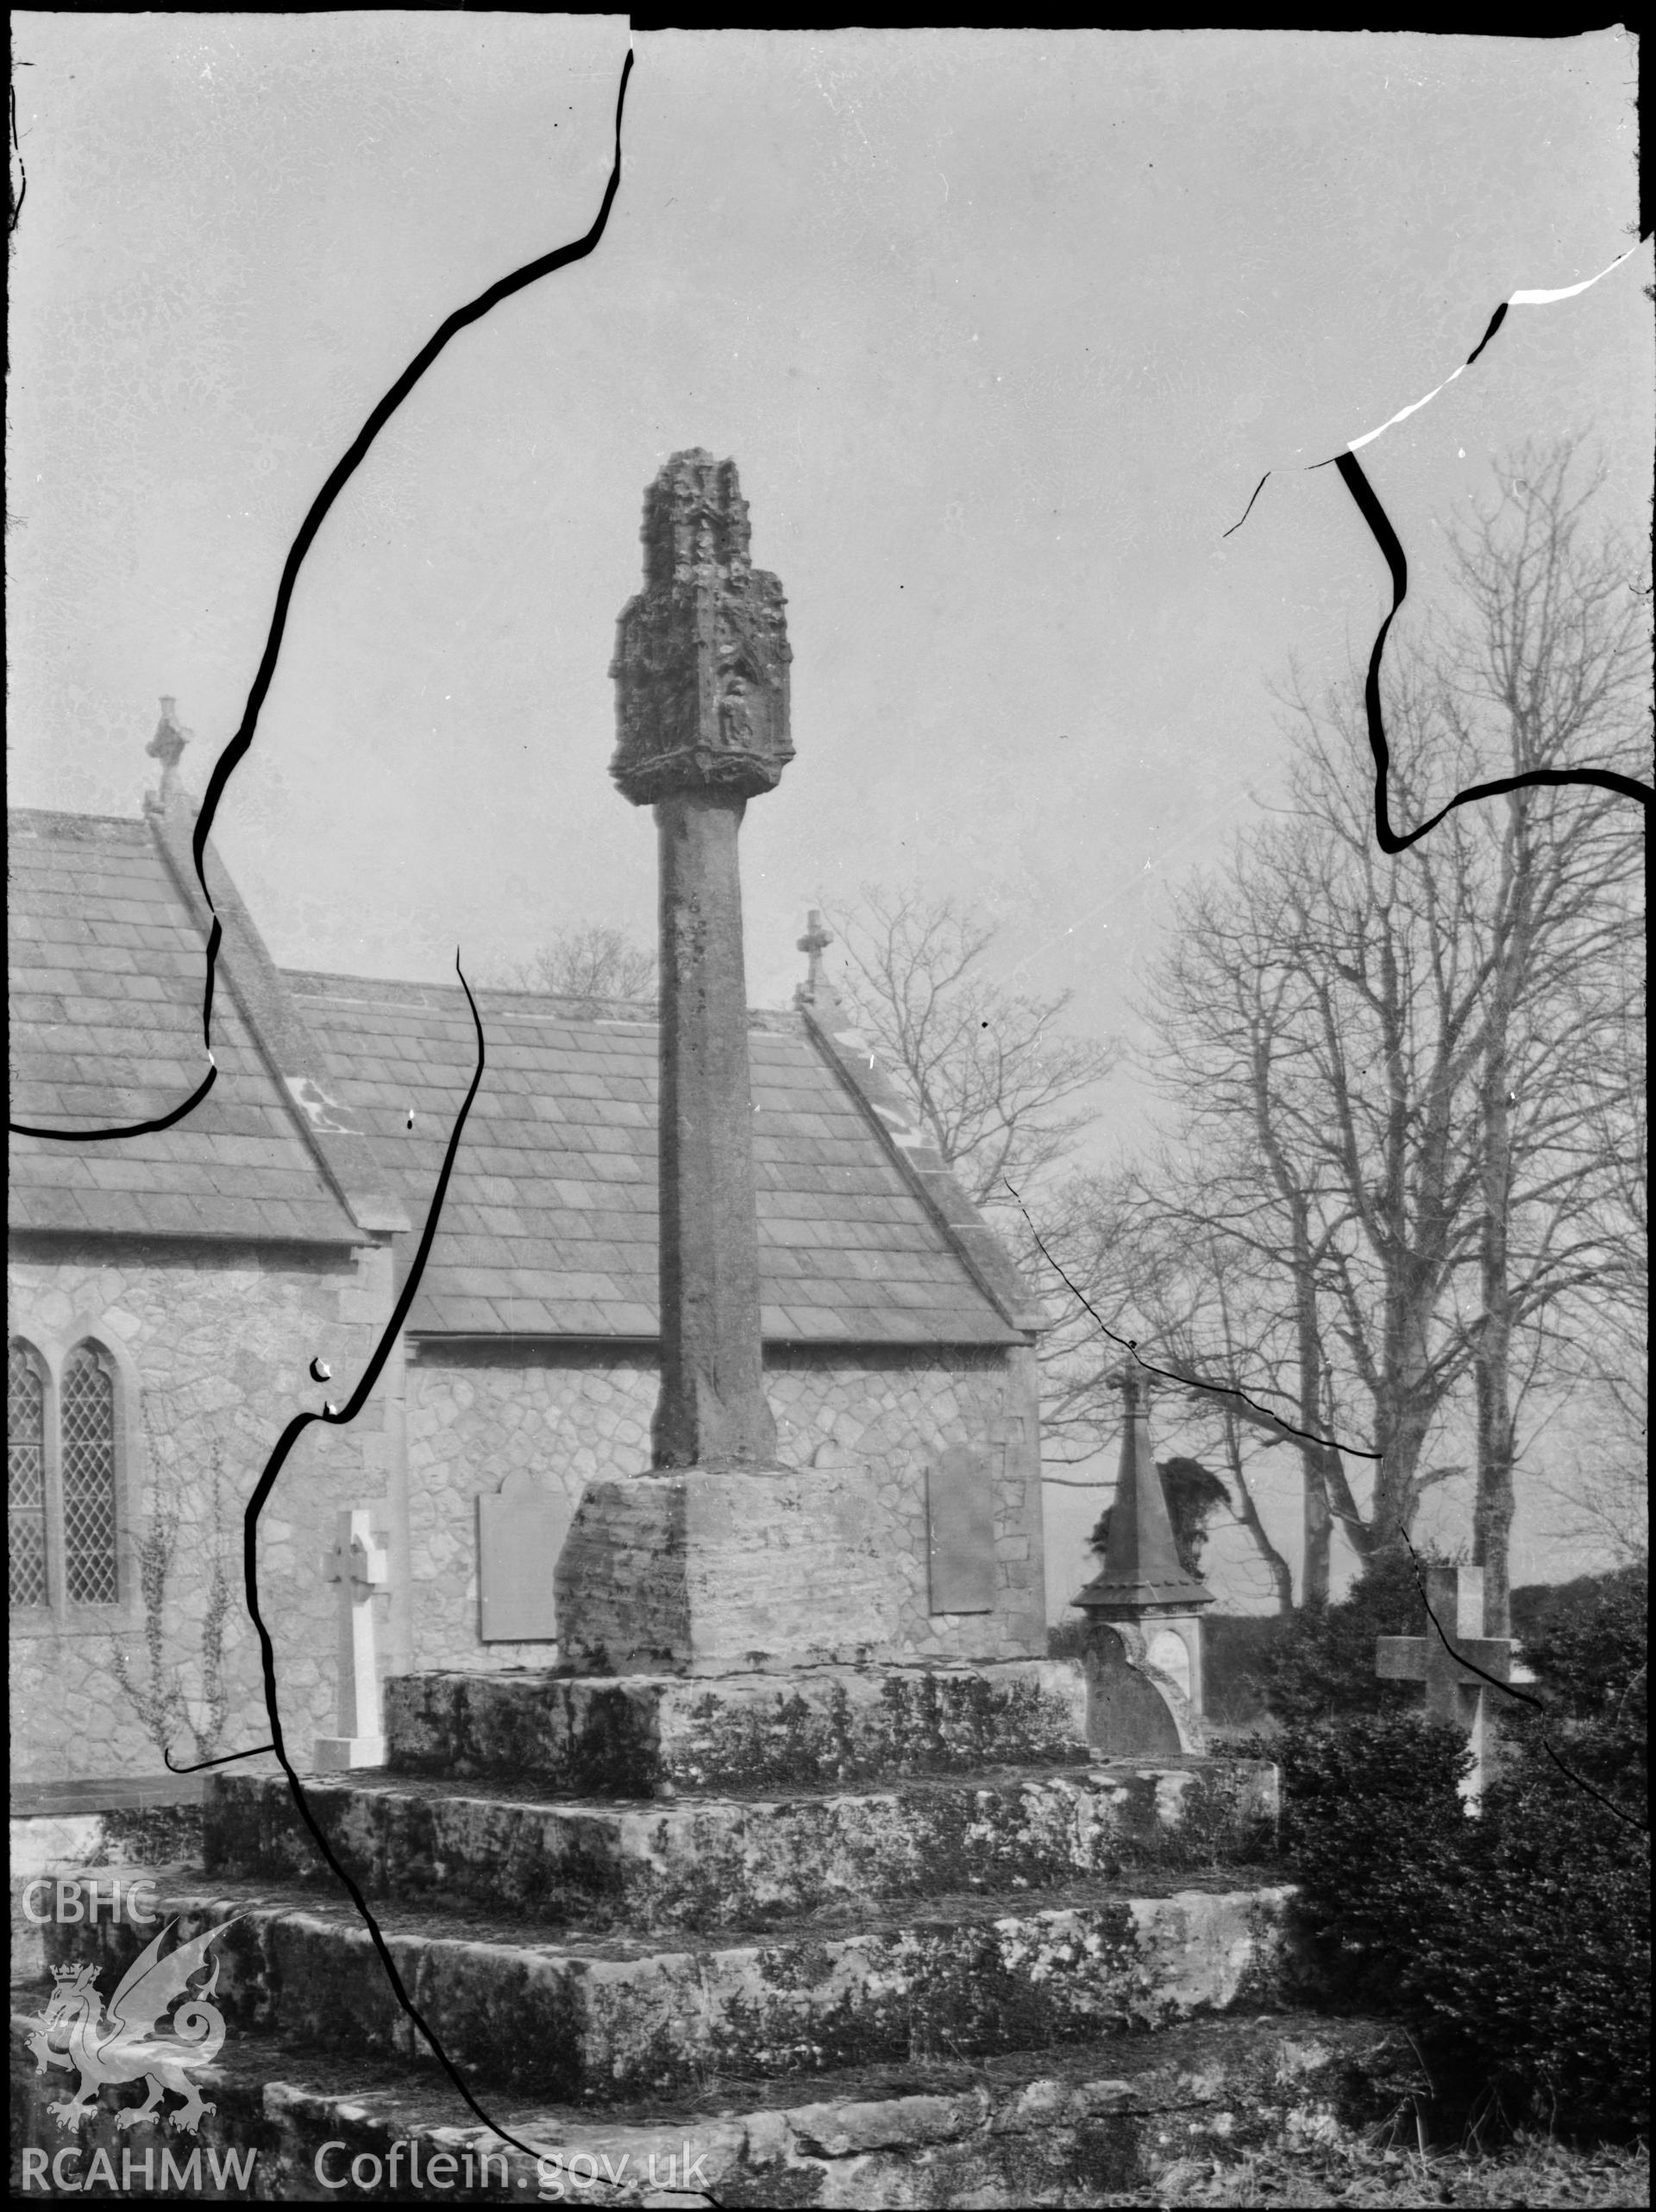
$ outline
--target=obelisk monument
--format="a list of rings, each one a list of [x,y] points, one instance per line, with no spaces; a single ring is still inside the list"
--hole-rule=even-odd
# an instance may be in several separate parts
[[[733,463],[694,449],[672,456],[645,494],[643,588],[622,611],[614,658],[618,741],[611,771],[624,798],[655,811],[659,865],[661,1019],[659,1148],[661,1388],[652,1432],[653,1474],[588,1485],[557,1567],[560,1655],[588,1671],[711,1673],[894,1656],[900,1588],[872,1537],[856,1471],[783,1468],[763,1385],[759,1261],[737,837],[748,801],[774,789],[791,757],[787,647],[781,582],[750,565],[749,516]]]

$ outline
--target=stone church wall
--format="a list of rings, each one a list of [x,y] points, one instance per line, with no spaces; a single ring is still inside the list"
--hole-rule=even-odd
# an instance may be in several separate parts
[[[1027,1351],[838,1351],[768,1347],[766,1383],[783,1458],[792,1464],[862,1464],[869,1467],[884,1547],[901,1560],[909,1590],[899,1629],[904,1642],[920,1656],[941,1659],[1020,1656],[1044,1652],[1044,1609],[1033,1354]],[[407,1437],[416,1668],[539,1666],[554,1662],[555,1646],[478,1642],[477,1498],[518,1468],[530,1468],[574,1511],[586,1481],[595,1475],[646,1473],[658,1379],[653,1354],[639,1350],[444,1350],[427,1341],[407,1369]],[[990,1615],[931,1616],[927,1578],[926,1479],[928,1466],[952,1443],[983,1447],[1005,1458],[995,1484],[996,1605]]]
[[[81,1247],[57,1240],[29,1246],[9,1266],[9,1329],[53,1361],[88,1337],[104,1347],[117,1367],[117,1474],[120,1491],[122,1598],[116,1606],[77,1608],[73,1618],[14,1613],[10,1640],[13,1776],[19,1781],[59,1781],[161,1772],[163,1754],[116,1677],[118,1650],[140,1694],[151,1685],[141,1557],[164,1522],[175,1530],[160,1612],[163,1669],[201,1714],[203,1635],[216,1547],[224,1563],[223,1671],[229,1707],[213,1751],[230,1752],[269,1738],[255,1639],[242,1597],[242,1510],[282,1429],[295,1413],[345,1398],[372,1349],[391,1297],[388,1253],[326,1254],[102,1239]],[[284,1731],[296,1759],[307,1763],[315,1735],[332,1729],[337,1600],[320,1567],[337,1508],[373,1502],[386,1491],[384,1389],[349,1427],[309,1429],[286,1461],[261,1518],[260,1602],[275,1643]],[[168,1731],[176,1763],[203,1756],[187,1726]],[[329,1363],[333,1379],[319,1386],[307,1372],[313,1357]]]

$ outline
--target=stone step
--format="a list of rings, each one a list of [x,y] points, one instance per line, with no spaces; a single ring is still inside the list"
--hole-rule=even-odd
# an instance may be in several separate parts
[[[386,1726],[391,1769],[459,1779],[530,1775],[549,1790],[655,1797],[685,1791],[818,1787],[1014,1765],[1088,1764],[1096,1756],[1086,1745],[1086,1687],[1079,1662],[1032,1660],[964,1666],[810,1668],[785,1675],[593,1677],[552,1670],[482,1675],[459,1671],[394,1678],[386,1685]]]
[[[1009,1898],[1086,1876],[1116,1880],[1128,1865],[1210,1867],[1220,1862],[1258,1863],[1274,1851],[1276,1769],[1264,1762],[1195,1760],[913,1780],[897,1790],[797,1793],[783,1800],[686,1797],[672,1802],[572,1802],[484,1793],[474,1785],[379,1775],[309,1779],[306,1800],[342,1864],[367,1895],[467,1901],[549,1926],[575,1920],[585,1929],[761,1928],[831,1907],[980,1889]],[[205,1804],[205,1862],[212,1877],[323,1878],[329,1871],[283,1776],[227,1774],[212,1777]]]
[[[44,2196],[52,2159],[60,2159],[62,2192],[104,2183],[122,2196],[216,2193],[261,2201],[639,2204],[712,2201],[724,2206],[1096,2205],[1115,2193],[1152,2189],[1158,2168],[1176,2158],[1246,2146],[1291,2122],[1314,2130],[1332,2118],[1357,2126],[1379,2115],[1375,2082],[1395,2082],[1408,2056],[1399,2031],[1373,2022],[1301,2014],[1198,2022],[1101,2045],[1051,2046],[994,2058],[870,2064],[800,2083],[715,2082],[693,2097],[612,2108],[601,2116],[478,2083],[473,2090],[489,2118],[545,2161],[514,2147],[483,2124],[442,2076],[386,2067],[238,2031],[210,2065],[189,2070],[209,2109],[193,2133],[150,2121],[117,2129],[116,2114],[143,2101],[132,2081],[96,2089],[85,2115],[65,2130],[49,2108],[78,2088],[73,2072],[37,2071],[30,2048],[45,1992],[14,1991],[12,2036],[13,2195]]]
[[[864,1912],[854,1926],[800,1915],[785,1931],[660,1939],[575,1936],[536,1942],[512,1923],[454,1911],[378,1907],[379,1922],[407,1990],[452,2061],[512,2087],[579,2102],[683,2091],[719,2072],[762,2078],[941,2053],[982,2055],[1157,2028],[1240,2004],[1257,2011],[1277,2001],[1289,1888],[1186,1883],[1139,1880],[1130,1893],[1095,1882],[1046,1892],[1038,1907],[1013,1913],[980,1897],[938,1898],[903,1913]],[[233,2029],[298,2036],[349,2052],[425,2059],[424,2047],[397,2000],[366,1927],[336,1887],[197,1882],[160,1877],[158,1920],[134,1926],[129,1916],[47,1927],[45,1944],[53,1968],[93,1969],[106,1996],[159,1929],[175,1924],[162,1949],[224,1929],[208,1948],[219,1970],[213,1999]]]

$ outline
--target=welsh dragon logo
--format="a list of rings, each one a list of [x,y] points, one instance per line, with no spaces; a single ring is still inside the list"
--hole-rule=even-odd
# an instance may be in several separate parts
[[[53,2067],[79,2070],[79,2085],[73,2096],[53,2102],[48,2108],[66,2132],[76,2127],[104,2086],[147,2079],[149,2094],[142,2105],[121,2109],[115,2116],[116,2127],[129,2127],[155,2114],[167,2091],[185,2100],[183,2108],[170,2116],[179,2127],[194,2133],[204,2114],[211,2112],[185,2071],[211,2064],[223,2045],[226,2023],[211,2000],[216,1988],[220,1961],[212,1959],[210,1979],[192,1993],[191,1980],[209,1966],[208,1949],[232,1922],[227,1921],[161,1955],[161,1945],[178,1924],[176,1919],[161,1930],[126,1970],[105,2012],[92,1965],[54,1969],[54,1988],[44,2015],[30,2015],[29,2047],[35,2054],[37,2075]],[[170,2021],[164,2020],[170,2006],[185,2000]]]

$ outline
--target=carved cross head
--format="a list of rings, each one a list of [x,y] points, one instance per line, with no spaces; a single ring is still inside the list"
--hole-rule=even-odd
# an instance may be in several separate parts
[[[672,456],[645,495],[645,588],[623,610],[611,673],[617,685],[618,745],[611,772],[625,797],[641,806],[681,791],[718,790],[743,800],[774,788],[794,751],[789,738],[788,649],[780,581],[750,566],[748,512],[733,464],[694,449]]]

